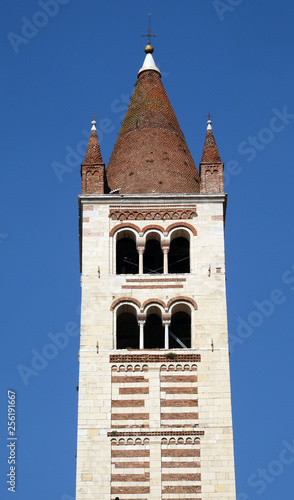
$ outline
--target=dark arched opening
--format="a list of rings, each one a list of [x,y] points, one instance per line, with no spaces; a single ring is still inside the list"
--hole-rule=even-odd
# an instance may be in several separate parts
[[[191,348],[191,318],[189,314],[185,312],[180,311],[172,314],[171,324],[169,328],[170,333],[169,338],[169,348]]]
[[[138,274],[139,258],[135,241],[130,238],[126,238],[118,239],[116,249],[116,274]]]
[[[143,272],[147,274],[150,273],[163,273],[163,255],[159,241],[154,239],[149,239],[146,243],[146,245],[143,260]]]
[[[161,318],[156,314],[150,314],[147,318],[144,329],[144,348],[147,349],[160,348],[164,348],[164,329]]]
[[[177,237],[172,240],[170,244],[170,248],[168,256],[168,273],[190,273],[190,251],[189,246],[190,248],[189,242],[186,238],[181,236],[182,237]]]
[[[139,349],[139,327],[136,316],[129,312],[122,312],[117,318],[117,349],[125,349],[130,348]]]

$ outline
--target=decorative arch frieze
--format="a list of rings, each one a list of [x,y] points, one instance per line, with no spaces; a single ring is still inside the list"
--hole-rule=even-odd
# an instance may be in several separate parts
[[[168,371],[193,371],[196,369],[197,371],[197,365],[193,364],[193,365],[182,364],[178,363],[176,364],[178,356],[173,361],[173,363],[170,363],[170,359],[168,364],[163,364],[160,366],[160,370],[161,372]]]
[[[111,220],[163,220],[186,219],[192,219],[197,216],[196,206],[172,206],[168,207],[158,206],[144,207],[132,206],[123,208],[118,206],[110,206],[109,216]]]
[[[167,438],[165,437],[161,439],[161,444],[164,445],[198,445],[200,444],[200,440],[197,436],[196,439],[193,435],[193,437],[186,437],[188,438],[180,437],[169,437]]]

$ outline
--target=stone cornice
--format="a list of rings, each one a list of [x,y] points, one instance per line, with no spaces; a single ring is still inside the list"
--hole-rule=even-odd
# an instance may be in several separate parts
[[[90,203],[105,204],[126,205],[130,204],[140,206],[144,205],[147,203],[152,203],[157,205],[161,204],[167,206],[171,204],[196,203],[218,203],[222,202],[226,204],[227,194],[221,193],[217,193],[209,194],[211,193],[199,194],[187,194],[125,194],[121,195],[113,194],[105,194],[99,195],[95,194],[79,195],[79,203]]]

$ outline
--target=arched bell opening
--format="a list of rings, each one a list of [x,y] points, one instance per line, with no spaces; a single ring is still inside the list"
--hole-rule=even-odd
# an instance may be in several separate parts
[[[168,272],[172,274],[179,273],[190,273],[190,242],[189,233],[186,231],[181,229],[176,231],[172,234],[169,252],[168,257]]]
[[[139,257],[136,246],[136,242],[135,235],[130,231],[123,231],[118,234],[117,238],[116,247],[116,274],[137,274],[139,269]]]
[[[147,237],[143,259],[143,270],[144,274],[163,273],[163,253],[161,248],[160,237],[157,233],[152,233],[151,235],[147,235]]]
[[[117,349],[125,349],[130,348],[135,349],[139,349],[139,327],[137,317],[136,310],[132,305],[124,304],[118,309],[117,314]]]
[[[153,306],[148,309],[146,322],[144,328],[144,348],[147,349],[164,348],[164,328],[162,323],[161,312],[159,308],[155,306]]]
[[[171,322],[169,329],[169,348],[191,348],[191,313],[190,309],[187,305],[183,304],[178,304],[173,308]]]

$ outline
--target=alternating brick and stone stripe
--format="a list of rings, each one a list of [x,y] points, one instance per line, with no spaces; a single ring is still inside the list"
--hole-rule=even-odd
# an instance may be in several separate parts
[[[141,499],[143,492],[147,494],[146,500],[149,498],[150,488],[150,441],[148,438],[142,439],[138,438],[136,439],[128,438],[121,439],[113,438],[111,444],[111,465],[112,469],[111,478],[111,494],[115,496],[119,496],[120,500],[126,500],[131,497],[136,498],[132,495],[140,495]]]
[[[149,381],[148,368],[146,365],[140,367],[141,371],[135,366],[120,365],[120,366],[112,365],[112,390],[111,413],[111,424],[113,428],[149,427],[149,413],[145,405],[145,398],[149,391]]]
[[[196,365],[181,367],[182,371],[180,371],[179,366],[169,365],[162,367],[160,374],[161,392],[161,423],[162,427],[194,427],[198,422],[197,374]],[[192,368],[192,372],[188,370]]]
[[[162,473],[161,477],[162,487],[162,494],[161,499],[166,500],[170,498],[184,499],[187,500],[187,494],[191,494],[193,499],[201,499],[200,443],[199,438],[164,438],[161,443],[161,467]]]

